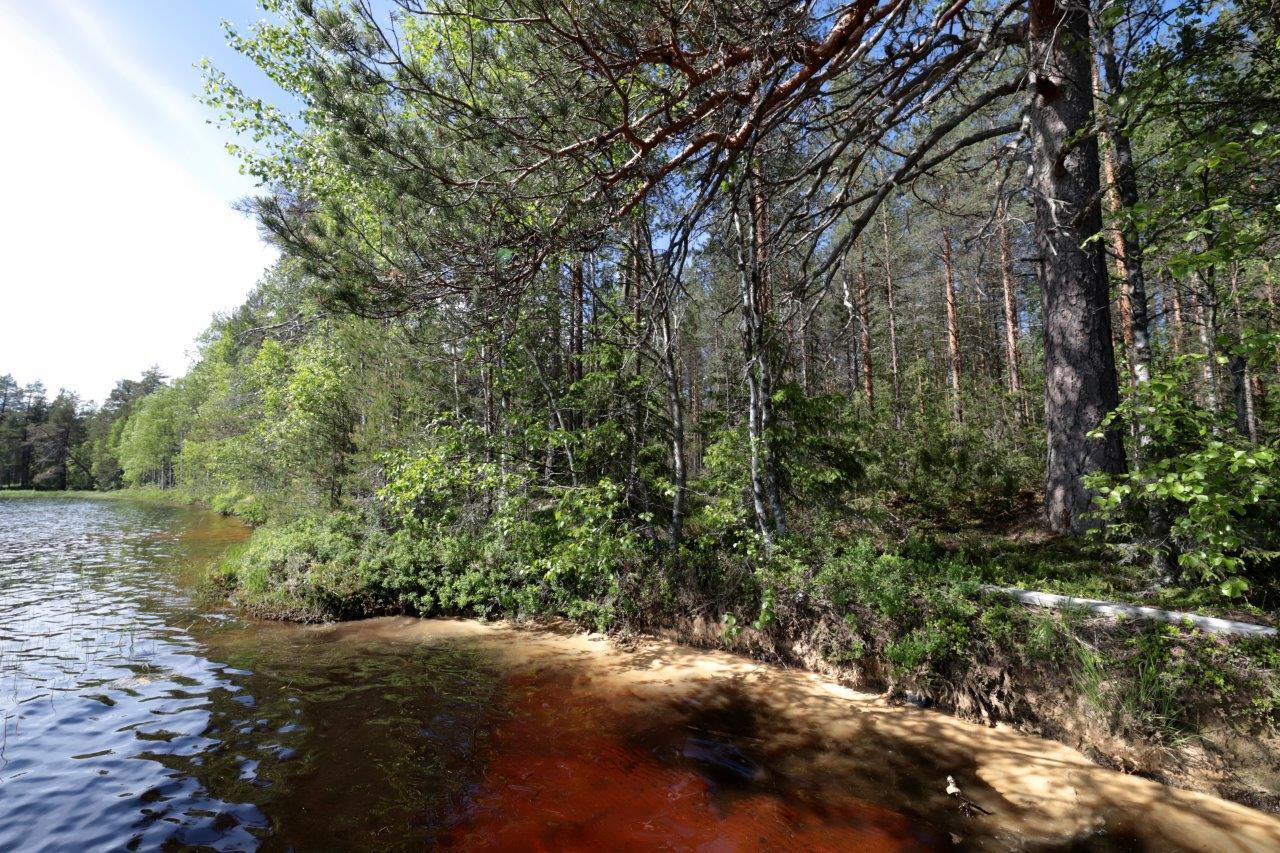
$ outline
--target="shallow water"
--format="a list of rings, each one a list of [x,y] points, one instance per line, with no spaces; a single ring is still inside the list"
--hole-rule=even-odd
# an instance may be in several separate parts
[[[424,844],[498,848],[729,845],[862,840],[884,849],[929,848],[940,840],[888,810],[852,803],[822,814],[784,800],[762,762],[723,732],[675,724],[675,712],[639,719],[633,710],[609,711],[571,688],[583,675],[568,667],[522,666],[467,641],[420,643],[243,620],[199,598],[192,582],[198,568],[247,534],[241,525],[209,513],[125,502],[64,499],[0,501],[0,849],[154,849],[162,847],[341,849],[421,848]]]
[[[193,581],[202,566],[248,534],[241,525],[213,514],[116,501],[0,499],[0,850],[218,849],[374,850],[434,847],[504,850],[922,850],[964,848],[1173,849],[1207,849],[1193,833],[1258,824],[1236,849],[1251,849],[1274,828],[1257,812],[1227,812],[1147,783],[1100,776],[1059,745],[989,732],[934,714],[878,707],[808,677],[727,656],[653,643],[625,653],[596,638],[467,622],[384,619],[325,628],[248,621],[197,595]],[[974,819],[943,791],[947,775],[955,775],[972,799],[995,814]],[[1154,808],[1194,822],[1162,836],[1140,837]]]
[[[396,643],[336,644],[297,627],[251,624],[200,604],[192,590],[193,571],[247,534],[243,526],[212,514],[112,501],[0,500],[0,849],[153,849],[169,843],[235,849],[292,844],[309,849],[354,845],[400,823],[417,828],[419,842],[441,824],[469,782],[496,675],[465,649]]]

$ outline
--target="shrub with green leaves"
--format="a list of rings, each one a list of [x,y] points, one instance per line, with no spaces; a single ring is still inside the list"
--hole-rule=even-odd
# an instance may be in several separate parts
[[[867,444],[877,450],[868,466],[868,482],[879,502],[888,499],[916,522],[929,521],[954,528],[974,519],[990,519],[1013,513],[1037,487],[1044,464],[1039,432],[987,419],[1007,405],[1003,395],[990,387],[975,387],[969,405],[985,416],[971,415],[966,421],[954,422],[949,409],[939,400],[930,401],[919,410],[907,412],[898,424],[886,416],[872,422]]]
[[[378,493],[398,535],[431,543],[432,558],[419,567],[417,582],[400,570],[384,582],[403,600],[422,602],[433,596],[438,607],[459,612],[557,612],[602,628],[610,624],[621,569],[639,561],[641,543],[634,528],[616,521],[622,495],[619,485],[607,479],[582,485],[542,486],[502,468],[474,451],[476,437],[441,426],[433,443],[413,452],[387,458],[387,485]]]
[[[1173,370],[1139,385],[1104,422],[1104,428],[1123,421],[1136,422],[1142,438],[1139,467],[1125,475],[1095,475],[1087,482],[1097,493],[1097,515],[1111,536],[1138,541],[1149,551],[1171,548],[1186,579],[1214,585],[1226,596],[1240,596],[1250,587],[1248,578],[1266,575],[1280,556],[1280,449],[1272,442],[1254,443],[1220,423],[1188,390],[1187,367],[1196,357],[1186,355]],[[1153,517],[1159,520],[1159,530],[1151,531]]]
[[[824,564],[815,577],[815,593],[840,610],[866,616],[858,620],[864,627],[876,630],[884,640],[884,655],[899,676],[916,676],[943,665],[967,650],[978,627],[980,587],[972,568],[913,542],[897,552],[882,552],[869,542],[864,542]]]
[[[283,525],[258,529],[246,544],[231,551],[224,560],[218,580],[237,589],[239,598],[253,610],[264,615],[310,621],[368,615],[383,609],[365,574],[361,550],[366,531],[364,521],[351,513],[333,513],[313,518],[305,518]]]

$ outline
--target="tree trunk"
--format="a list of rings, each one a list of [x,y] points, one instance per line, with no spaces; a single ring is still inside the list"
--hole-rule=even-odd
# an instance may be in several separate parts
[[[758,351],[760,375],[760,434],[764,447],[765,482],[766,496],[775,533],[781,536],[786,535],[787,527],[781,495],[780,466],[772,438],[774,378],[775,374],[767,340],[767,319],[771,310],[772,294],[772,280],[769,251],[768,205],[762,175],[754,171],[754,186],[752,191],[754,232],[756,237],[755,251],[758,297],[761,306],[758,312]]]
[[[641,355],[648,336],[644,328],[643,301],[645,268],[643,259],[649,250],[647,220],[642,220],[641,216],[647,217],[647,211],[642,205],[631,218],[629,231],[630,261],[627,279],[627,289],[632,315],[633,334],[632,371],[637,380],[641,377],[643,369]],[[629,420],[630,430],[630,442],[624,498],[624,504],[632,505],[639,487],[639,460],[644,432],[643,422],[646,418],[647,410],[638,380]]]
[[[1184,327],[1184,315],[1180,288],[1176,280],[1166,279],[1168,290],[1171,300],[1173,330],[1171,334],[1171,347],[1175,355],[1181,355],[1183,349]]]
[[[767,451],[764,412],[768,405],[768,396],[765,391],[768,370],[763,350],[763,324],[758,297],[759,283],[752,264],[750,269],[740,276],[742,304],[742,330],[748,389],[748,428],[750,475],[754,510],[758,526],[767,548],[772,548],[774,527],[768,494],[766,457]]]
[[[857,393],[859,381],[859,339],[856,326],[857,322],[857,309],[854,299],[851,286],[851,274],[847,266],[841,273],[842,299],[842,304],[845,310],[845,330],[848,334],[847,359],[847,386],[850,399]]]
[[[494,385],[490,343],[486,341],[480,348],[482,393],[483,401],[485,435],[491,439],[496,433],[496,417],[494,399]]]
[[[661,313],[662,358],[667,390],[668,412],[671,421],[673,490],[670,521],[668,531],[670,548],[674,551],[678,550],[682,537],[687,487],[684,408],[680,373],[676,354],[678,349],[677,333],[670,303],[669,290]]]
[[[558,399],[563,378],[562,323],[562,294],[558,276],[556,286],[548,294],[546,346],[550,359],[545,380],[547,400],[547,426],[550,433],[563,428],[563,418],[559,408]],[[550,485],[554,476],[557,440],[549,435],[544,452],[544,481]]]
[[[776,536],[786,534],[786,524],[781,497],[777,459],[771,444],[773,373],[767,346],[766,329],[770,301],[767,212],[767,204],[760,176],[754,168],[748,172],[748,202],[751,221],[747,233],[748,251],[739,251],[740,289],[742,304],[742,334],[748,386],[748,430],[753,507],[766,549],[771,549]]]
[[[1004,336],[1007,374],[1010,394],[1014,400],[1020,423],[1025,425],[1028,419],[1027,405],[1022,390],[1018,350],[1019,326],[1017,304],[1013,278],[1013,264],[1007,228],[1005,205],[1001,202],[997,215],[997,239],[1000,254]]]
[[[583,366],[582,359],[584,352],[585,276],[584,261],[580,260],[571,267],[570,284],[570,319],[568,363],[570,384],[580,381],[583,377]]]
[[[1151,354],[1149,315],[1141,237],[1131,217],[1125,216],[1120,227],[1116,229],[1123,301],[1127,322],[1124,333],[1133,379],[1137,385],[1150,380]],[[1112,197],[1115,203],[1112,212],[1133,211],[1139,201],[1137,175],[1129,135],[1111,119],[1107,132],[1110,144],[1107,154],[1108,182],[1113,188]],[[1113,95],[1123,92],[1123,82],[1111,30],[1106,28],[1099,38],[1103,68],[1108,87]]]
[[[866,257],[864,252],[861,258],[857,299],[857,307],[860,330],[860,348],[862,356],[862,375],[864,396],[869,412],[874,412],[874,383],[871,353],[869,292],[869,284],[866,272]]]
[[[1253,443],[1258,443],[1259,435],[1252,372],[1244,355],[1236,355],[1231,359],[1230,367],[1234,380],[1236,423],[1238,431]],[[1237,329],[1237,337],[1242,345],[1245,340],[1246,332],[1239,290],[1239,263],[1233,263],[1231,274],[1231,293]]]
[[[1120,318],[1130,385],[1134,391],[1150,380],[1152,359],[1149,316],[1141,237],[1132,218],[1139,200],[1137,178],[1130,137],[1117,118],[1111,114],[1098,74],[1098,63],[1093,62],[1096,102],[1109,145],[1103,154],[1102,161],[1106,182],[1108,211],[1113,221],[1110,232],[1119,291]],[[1170,546],[1170,523],[1163,505],[1153,503],[1147,515],[1147,535],[1155,545],[1154,566],[1160,579],[1171,582],[1177,575],[1177,567]],[[1096,38],[1107,89],[1113,97],[1123,94],[1124,85],[1116,55],[1113,30],[1105,25]],[[1134,468],[1141,470],[1151,437],[1137,412],[1132,412],[1129,426],[1135,439],[1133,450]]]
[[[1270,261],[1263,261],[1264,289],[1268,305],[1268,316],[1266,326],[1268,331],[1273,329],[1278,319],[1275,279]],[[1276,358],[1275,369],[1280,375],[1280,342],[1276,348]]]
[[[1136,374],[1133,368],[1130,306],[1126,284],[1125,255],[1122,233],[1113,222],[1106,226],[1107,241],[1110,245],[1115,278],[1120,287],[1117,297],[1118,328],[1128,361],[1130,387],[1136,387]],[[1113,218],[1119,215],[1121,205],[1116,185],[1116,177],[1113,151],[1108,148],[1101,152],[1101,167],[1103,175],[1104,193],[1108,215]],[[1091,63],[1091,71],[1093,91],[1096,107],[1104,122],[1109,118],[1097,61]],[[1116,330],[1113,326],[1113,337]]]
[[[702,457],[701,416],[702,378],[700,350],[692,335],[686,335],[686,365],[688,408],[688,425],[687,432],[691,432],[691,440],[688,447],[689,464],[694,472],[700,470]]]
[[[1088,436],[1118,404],[1105,260],[1092,238],[1102,228],[1098,206],[1099,162],[1096,138],[1086,133],[1092,117],[1088,7],[1083,4],[1066,5],[1054,0],[1031,0],[1029,32],[1033,95],[1030,106],[1031,176],[1044,304],[1046,389],[1047,461],[1045,504],[1048,523],[1057,532],[1084,530],[1092,497],[1082,479],[1092,472],[1121,473],[1126,469],[1121,434],[1113,428],[1096,440]]]
[[[901,418],[900,405],[901,399],[900,374],[894,287],[892,271],[887,217],[882,216],[881,219],[884,248],[884,272],[885,278],[887,319],[890,350],[891,388],[893,399],[893,411],[895,427],[901,427]]]
[[[1249,372],[1246,359],[1238,354],[1231,357],[1229,367],[1233,380],[1235,423],[1237,431],[1254,443],[1258,441],[1257,431]]]
[[[811,315],[803,311],[803,305],[798,305],[797,310],[801,312],[803,317],[798,324],[797,341],[800,370],[800,385],[806,395],[812,394],[812,377],[810,327]]]
[[[961,356],[952,253],[951,237],[949,228],[943,225],[942,232],[946,320],[948,342],[948,373],[952,407],[953,420],[958,424],[962,418],[962,407],[960,383],[961,365]]]
[[[1216,355],[1217,325],[1217,306],[1216,289],[1212,268],[1206,273],[1197,273],[1201,285],[1192,293],[1195,304],[1198,337],[1204,357],[1202,364],[1202,377],[1204,389],[1204,404],[1211,413],[1217,414],[1221,409],[1219,394]]]

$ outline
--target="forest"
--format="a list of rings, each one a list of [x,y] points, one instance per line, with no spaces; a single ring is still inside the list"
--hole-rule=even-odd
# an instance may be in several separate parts
[[[252,522],[255,535],[224,563],[216,582],[257,613],[311,621],[384,613],[556,616],[599,630],[674,631],[688,639],[832,670],[982,719],[1015,719],[1160,745],[1136,762],[1159,765],[1212,715],[1258,730],[1280,721],[1276,645],[1200,635],[1175,625],[1103,624],[1027,611],[990,590],[993,584],[1171,607],[1274,624],[1280,601],[1280,17],[1273,0],[863,0],[822,3],[513,0],[261,1],[266,18],[226,36],[279,90],[264,98],[207,64],[203,97],[259,193],[241,204],[282,254],[241,307],[211,322],[188,374],[123,380],[101,406],[0,379],[0,487],[30,489],[160,488]]]

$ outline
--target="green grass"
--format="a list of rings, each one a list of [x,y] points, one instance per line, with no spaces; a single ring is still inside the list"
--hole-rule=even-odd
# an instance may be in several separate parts
[[[173,506],[189,506],[201,504],[201,499],[193,492],[181,488],[161,489],[157,487],[137,487],[110,491],[70,490],[64,491],[42,490],[0,489],[0,500],[8,499],[23,500],[31,499],[96,500],[123,500]]]
[[[66,491],[53,491],[25,489],[0,489],[0,499],[31,499],[36,498],[43,499],[54,498],[77,499],[106,497],[114,493],[108,493],[92,491],[80,491],[76,490]]]

